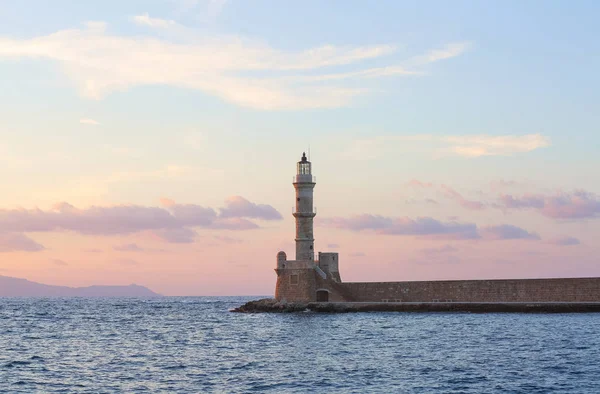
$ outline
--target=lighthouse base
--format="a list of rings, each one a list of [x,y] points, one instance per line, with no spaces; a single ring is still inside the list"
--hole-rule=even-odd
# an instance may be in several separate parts
[[[306,260],[308,261],[287,261],[275,270],[277,274],[277,281],[275,295],[276,300],[283,303],[290,302],[343,302],[352,301],[352,298],[340,283],[340,276],[338,272],[325,271],[319,267],[318,262]]]

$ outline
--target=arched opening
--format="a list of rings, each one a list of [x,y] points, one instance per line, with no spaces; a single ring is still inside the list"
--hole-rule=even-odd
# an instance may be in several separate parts
[[[318,290],[316,293],[316,298],[317,302],[329,302],[329,292],[326,290]]]

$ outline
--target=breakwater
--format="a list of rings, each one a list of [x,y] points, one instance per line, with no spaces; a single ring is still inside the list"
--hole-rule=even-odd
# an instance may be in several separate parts
[[[289,303],[283,303],[273,299],[263,299],[261,300],[251,301],[233,310],[233,312],[250,313],[286,313],[310,311],[314,312],[331,313],[376,312],[452,312],[485,313],[600,313],[600,302],[507,302],[503,303],[481,302],[359,302],[313,302],[303,303],[299,302]]]

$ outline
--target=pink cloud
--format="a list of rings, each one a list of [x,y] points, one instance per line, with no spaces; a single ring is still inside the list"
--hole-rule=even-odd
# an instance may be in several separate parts
[[[249,230],[260,227],[246,218],[253,218],[271,220],[281,219],[281,214],[269,205],[253,203],[241,197],[237,196],[228,199],[219,217],[214,209],[193,204],[178,204],[168,199],[161,199],[161,207],[149,207],[136,205],[94,206],[84,209],[77,208],[65,202],[57,204],[50,210],[32,209],[0,209],[0,226],[8,235],[3,235],[4,243],[16,246],[4,246],[5,250],[16,247],[20,250],[38,250],[43,247],[20,233],[31,232],[71,231],[86,235],[115,235],[130,234],[145,231],[150,231],[167,242],[184,243],[192,242],[197,234],[190,228],[197,227],[212,229]]]
[[[243,218],[237,218],[234,217],[230,218],[218,218],[212,223],[210,227],[214,229],[237,230],[250,230],[259,228],[259,226],[253,222]]]
[[[127,234],[149,229],[176,227],[181,226],[177,219],[167,211],[160,208],[129,205],[102,207],[93,206],[87,209],[78,209],[67,203],[60,203],[55,206],[53,210],[45,211],[38,209],[27,210],[23,209],[13,210],[0,210],[0,227],[8,231],[21,232],[45,232],[61,230],[68,230],[83,234],[104,235]]]
[[[416,189],[428,189],[435,188],[441,190],[445,197],[455,201],[462,207],[469,210],[481,210],[486,208],[485,204],[481,202],[467,199],[462,195],[454,189],[447,185],[442,184],[438,187],[432,183],[427,183],[414,179],[407,183],[407,185]],[[437,201],[430,198],[426,198],[425,202],[433,204],[437,204]]]
[[[504,240],[511,239],[540,239],[539,235],[527,231],[519,227],[507,224],[494,226],[489,226],[479,229],[475,223],[462,223],[455,221],[444,222],[428,217],[420,217],[413,219],[406,217],[386,217],[378,215],[362,214],[347,218],[337,217],[320,219],[317,224],[326,227],[330,227],[355,231],[371,231],[377,234],[414,236],[431,239],[463,240],[468,239]]]
[[[530,232],[517,226],[505,224],[504,225],[490,226],[485,227],[480,230],[484,238],[494,240],[510,240],[519,239],[538,240],[541,238],[535,233]]]
[[[193,204],[177,204],[168,205],[168,210],[181,226],[197,226],[208,227],[214,222],[217,217],[215,210],[197,205]]]
[[[441,188],[447,198],[454,200],[462,207],[469,210],[481,210],[485,208],[485,205],[479,201],[469,200],[463,197],[462,195],[452,188],[446,185],[441,185]]]
[[[234,196],[226,199],[226,207],[220,209],[220,216],[224,218],[251,218],[267,220],[281,220],[282,216],[276,209],[269,205],[263,204],[255,204],[240,196]]]
[[[510,209],[535,209],[541,214],[548,217],[558,219],[574,219],[593,218],[600,215],[600,198],[595,194],[581,190],[578,190],[570,193],[561,192],[553,195],[535,195],[527,194],[520,197],[515,197],[511,195],[501,195],[499,199],[502,207]]]
[[[0,253],[5,252],[16,252],[20,251],[29,252],[35,252],[40,251],[45,249],[44,246],[38,243],[32,239],[21,233],[1,232],[0,235]]]
[[[548,242],[549,244],[561,246],[567,246],[578,245],[581,243],[578,238],[566,236],[564,237],[559,237],[551,239]]]
[[[499,199],[502,207],[511,209],[534,208],[540,209],[544,207],[545,202],[543,196],[539,196],[528,194],[524,195],[521,197],[516,198],[511,195],[502,194]]]
[[[406,217],[386,217],[377,215],[365,214],[344,218],[338,217],[321,219],[317,223],[323,226],[358,231],[371,230],[378,234],[402,235],[425,236],[435,236],[436,238],[459,239],[474,239],[479,238],[476,225],[469,223],[447,222],[441,222],[435,219],[428,217],[421,217],[414,219]]]

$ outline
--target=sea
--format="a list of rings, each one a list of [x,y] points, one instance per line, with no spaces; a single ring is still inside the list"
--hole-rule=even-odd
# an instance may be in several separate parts
[[[288,314],[250,314],[230,313],[231,309],[255,297],[163,297],[146,299],[84,298],[55,299],[45,298],[0,298],[0,393],[252,393],[256,392],[275,393],[600,393],[600,314],[480,314],[458,313],[367,313],[325,314],[309,312]]]

